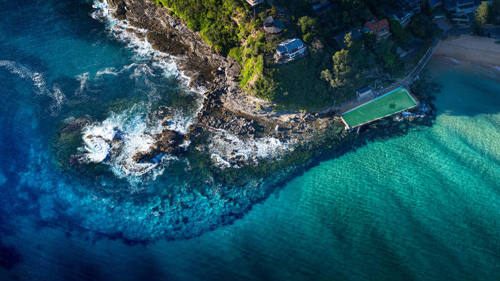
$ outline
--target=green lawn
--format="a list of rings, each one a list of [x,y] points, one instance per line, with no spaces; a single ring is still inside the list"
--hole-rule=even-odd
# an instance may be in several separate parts
[[[345,122],[351,127],[355,127],[379,118],[385,117],[415,106],[416,102],[405,88],[398,88],[366,103],[343,114],[342,116]]]

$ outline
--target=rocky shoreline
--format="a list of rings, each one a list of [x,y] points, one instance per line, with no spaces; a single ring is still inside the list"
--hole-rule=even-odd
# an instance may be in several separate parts
[[[216,53],[180,20],[170,15],[169,10],[154,4],[152,1],[138,0],[107,0],[114,18],[127,21],[130,25],[147,31],[144,36],[154,49],[173,55],[180,70],[191,79],[191,87],[203,87],[208,89],[202,109],[189,134],[189,139],[206,130],[213,132],[223,130],[242,139],[252,139],[262,137],[277,138],[280,142],[293,143],[303,143],[335,122],[336,118],[332,115],[324,116],[295,112],[273,112],[271,104],[242,92],[238,84],[239,72],[239,66],[235,60]],[[159,141],[165,141],[165,137],[158,136]]]
[[[331,138],[339,145],[344,137],[359,134],[359,129],[355,132],[346,131],[343,122],[333,113],[326,114],[278,111],[274,112],[272,104],[242,92],[238,84],[239,70],[237,62],[233,59],[216,53],[179,19],[172,15],[168,9],[147,0],[100,0],[106,7],[106,11],[113,19],[123,23],[118,32],[134,33],[140,40],[145,40],[152,48],[173,59],[181,73],[189,78],[189,87],[195,89],[205,89],[200,109],[191,125],[183,132],[174,131],[169,126],[171,115],[167,107],[151,112],[148,118],[161,121],[161,130],[147,135],[142,141],[147,142],[146,149],[137,150],[127,162],[130,167],[126,174],[130,172],[143,176],[141,169],[150,170],[160,162],[163,156],[189,158],[190,154],[197,154],[199,158],[209,157],[214,168],[208,168],[215,177],[227,168],[238,169],[247,166],[259,178],[264,178],[279,168],[287,167],[289,159],[295,158],[294,165],[299,165],[309,161],[313,150],[322,149],[324,144],[320,140]],[[97,151],[97,156],[89,160],[88,155],[71,155],[70,165],[75,165],[78,161],[99,163],[107,159],[112,159],[124,147],[120,130],[112,129],[104,138],[98,135],[84,134],[85,151]],[[61,130],[60,135],[67,135],[68,130],[76,138],[82,135],[75,133],[90,125],[93,121],[76,119],[77,124],[70,123]],[[425,115],[411,113],[406,116],[396,116],[392,119],[399,122],[409,119],[420,118]],[[273,168],[264,173],[257,166],[269,166],[267,162],[273,163]],[[363,131],[379,127],[375,124],[365,127]],[[224,183],[232,185],[231,180],[223,179]]]
[[[155,5],[147,0],[107,0],[116,19],[126,20],[128,24],[118,27],[133,26],[128,32],[138,32],[137,36],[148,41],[154,48],[175,54],[174,60],[182,73],[190,78],[191,88],[206,88],[200,106],[195,119],[186,130],[177,131],[169,125],[175,108],[161,105],[150,111],[133,111],[137,104],[132,100],[120,110],[94,119],[90,116],[74,116],[64,119],[53,144],[53,152],[58,163],[69,174],[82,180],[82,194],[92,193],[107,200],[78,200],[71,204],[81,204],[104,223],[97,224],[93,220],[88,228],[105,235],[131,241],[147,242],[162,238],[173,239],[191,238],[222,225],[230,224],[250,210],[254,204],[265,199],[292,178],[314,166],[320,161],[338,157],[363,145],[368,141],[384,139],[404,134],[414,126],[431,125],[435,113],[430,95],[426,97],[418,94],[436,92],[429,89],[414,89],[418,97],[430,107],[425,118],[410,116],[398,120],[399,116],[384,119],[354,131],[346,130],[339,118],[332,115],[272,111],[272,105],[241,92],[237,81],[239,73],[236,63],[215,53],[180,21],[170,15],[167,9]],[[138,116],[145,128],[131,133],[119,122],[129,116]],[[93,155],[97,161],[81,161],[86,149],[99,151]],[[122,213],[133,213],[124,225]],[[162,159],[166,156],[176,157],[173,161]],[[159,177],[149,176],[160,170]],[[137,181],[129,182],[134,176]],[[95,134],[87,134],[94,129]]]

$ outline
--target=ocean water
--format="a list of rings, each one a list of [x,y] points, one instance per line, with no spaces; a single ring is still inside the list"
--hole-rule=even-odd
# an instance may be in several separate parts
[[[265,200],[245,209],[263,196],[250,193],[241,208],[242,219],[224,221],[224,197],[220,195],[197,200],[190,192],[180,192],[178,175],[172,172],[171,160],[165,159],[163,165],[128,170],[126,151],[106,166],[115,182],[106,177],[92,180],[59,170],[50,147],[60,125],[82,116],[92,116],[95,131],[117,126],[130,138],[128,149],[148,142],[148,130],[155,127],[148,114],[159,104],[175,111],[168,125],[181,132],[188,125],[202,98],[200,92],[188,89],[184,77],[169,60],[163,62],[144,45],[133,44],[113,28],[114,24],[96,14],[90,1],[44,1],[0,1],[0,89],[3,99],[0,105],[0,280],[496,280],[500,279],[500,77],[499,70],[436,58],[429,67],[430,76],[443,87],[436,100],[438,115],[434,126],[413,129],[405,136],[369,144],[335,159],[322,162],[279,188]],[[172,240],[170,221],[151,214],[163,204],[157,195],[168,189],[179,192],[184,205],[195,207],[171,213],[187,218],[177,232],[197,238]],[[147,178],[130,173],[144,168],[153,170]],[[134,190],[143,188],[142,181],[152,182],[149,192]],[[92,157],[99,158],[101,151],[94,149]],[[207,232],[207,228],[233,222]],[[242,197],[237,191],[227,196]]]

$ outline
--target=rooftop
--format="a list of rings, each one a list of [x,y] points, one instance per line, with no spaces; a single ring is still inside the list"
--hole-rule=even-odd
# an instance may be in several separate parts
[[[387,19],[378,20],[374,18],[365,23],[365,27],[366,27],[372,32],[378,33],[381,29],[385,29],[389,31],[390,27],[389,28],[389,23]]]
[[[274,20],[274,19],[271,15],[264,20],[264,31],[268,33],[275,34],[282,32],[284,28],[284,24],[281,22],[277,20]]]
[[[304,47],[304,46],[303,42],[299,39],[298,38],[294,38],[292,39],[288,39],[282,42],[278,45],[278,51],[282,53],[292,52],[300,48]]]

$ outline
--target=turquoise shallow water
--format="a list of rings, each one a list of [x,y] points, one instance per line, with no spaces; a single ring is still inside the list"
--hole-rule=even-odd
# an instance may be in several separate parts
[[[62,118],[80,111],[106,118],[110,111],[102,105],[122,96],[146,103],[163,96],[166,104],[188,104],[193,102],[175,78],[163,75],[165,69],[157,66],[147,57],[137,59],[134,51],[109,36],[103,23],[90,19],[91,8],[89,2],[33,1],[29,3],[0,1],[0,49],[0,91],[4,99],[0,106],[0,280],[359,280],[500,280],[500,76],[495,70],[462,64],[457,66],[444,59],[435,59],[429,69],[435,81],[442,85],[442,92],[437,97],[438,115],[434,126],[417,128],[404,136],[368,144],[341,157],[320,163],[275,191],[271,196],[233,223],[188,240],[168,241],[160,239],[148,244],[132,244],[97,236],[92,230],[142,237],[162,234],[162,222],[147,216],[148,209],[129,201],[117,202],[78,188],[81,183],[53,168],[48,147],[52,130]],[[220,210],[200,204],[209,225],[219,225]],[[208,225],[190,221],[183,226],[194,234]],[[200,214],[193,208],[181,214],[190,218]],[[174,180],[166,173],[160,182],[167,185]],[[59,105],[58,90],[66,96]],[[107,69],[116,74],[96,75]]]

